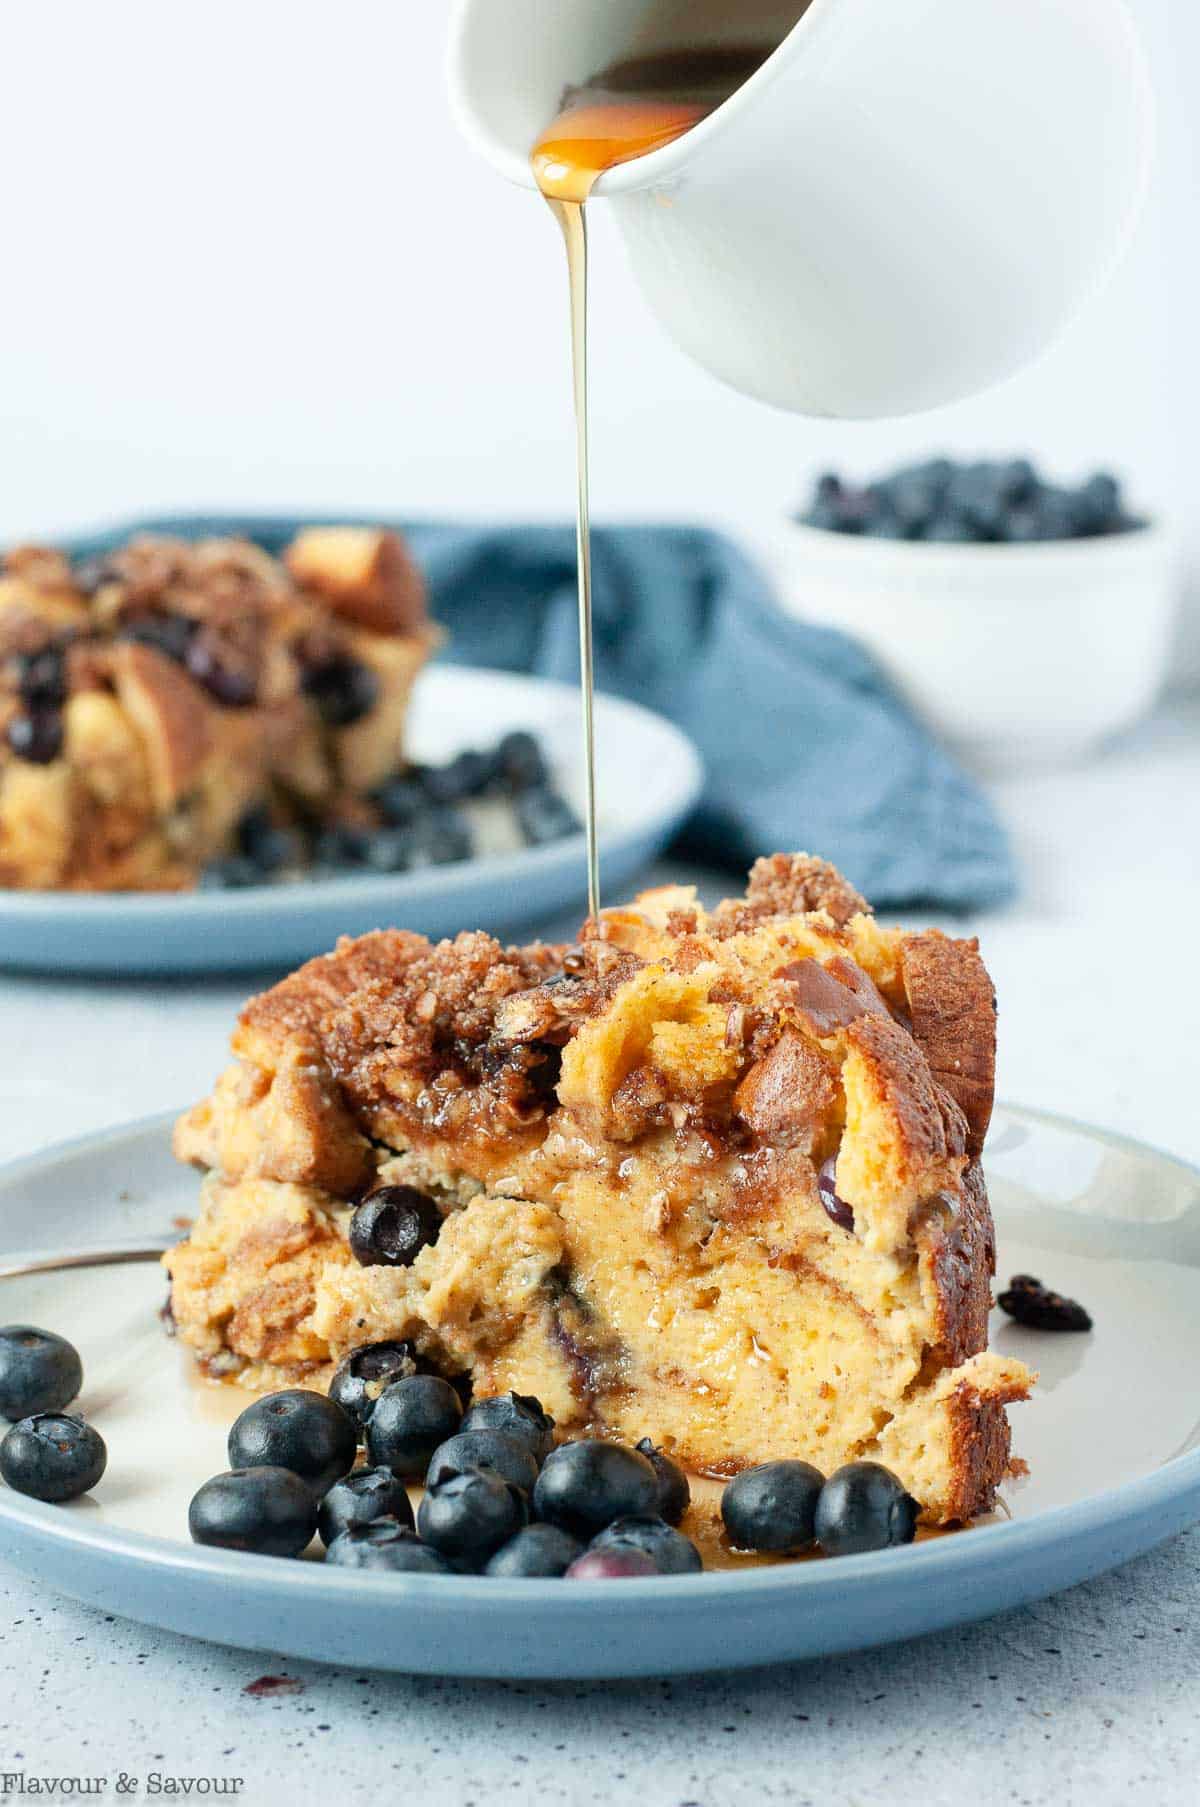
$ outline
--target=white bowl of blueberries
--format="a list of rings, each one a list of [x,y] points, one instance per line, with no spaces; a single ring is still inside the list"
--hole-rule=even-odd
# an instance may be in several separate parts
[[[763,549],[787,612],[839,626],[866,645],[916,711],[969,762],[985,770],[1002,771],[1074,761],[1141,718],[1152,705],[1167,671],[1174,604],[1169,538],[1161,525],[1128,510],[1117,478],[1100,471],[1072,489],[1046,482],[1027,459],[964,463],[939,458],[902,468],[882,480],[854,486],[831,472],[820,477],[804,514],[767,537]]]

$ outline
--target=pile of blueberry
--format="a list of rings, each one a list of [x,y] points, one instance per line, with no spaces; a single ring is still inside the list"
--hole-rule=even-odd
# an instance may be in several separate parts
[[[949,543],[1026,543],[1097,537],[1136,530],[1146,523],[1126,510],[1120,483],[1111,473],[1097,472],[1075,489],[1047,483],[1028,459],[969,462],[938,458],[898,469],[894,474],[865,485],[848,484],[834,472],[819,477],[807,511],[798,517],[804,524],[838,533],[867,537]]]
[[[197,1543],[297,1557],[318,1533],[330,1564],[359,1569],[517,1577],[614,1578],[699,1571],[703,1563],[694,1544],[677,1529],[691,1497],[684,1473],[646,1439],[635,1449],[595,1440],[553,1446],[553,1421],[535,1398],[514,1393],[477,1399],[465,1408],[458,1386],[425,1369],[410,1343],[368,1345],[348,1355],[335,1374],[328,1396],[298,1389],[267,1396],[245,1409],[231,1429],[228,1446],[231,1470],[206,1482],[191,1502],[188,1527]],[[414,1516],[407,1487],[423,1482],[425,1493]],[[366,1459],[356,1467],[361,1442]]]
[[[266,808],[252,809],[239,826],[237,852],[210,865],[201,877],[202,889],[238,888],[307,874],[396,873],[471,859],[476,853],[476,838],[467,806],[489,803],[507,808],[522,843],[537,847],[579,832],[579,819],[557,788],[541,745],[531,733],[513,730],[490,749],[464,751],[444,765],[411,764],[382,784],[368,800],[367,821],[318,824],[311,827],[280,825]]]
[[[48,1502],[65,1502],[88,1492],[100,1481],[107,1463],[107,1447],[98,1432],[81,1417],[64,1409],[77,1397],[83,1382],[83,1367],[77,1350],[61,1336],[28,1325],[0,1327],[0,1414],[12,1422],[0,1445],[0,1474],[12,1490]]]

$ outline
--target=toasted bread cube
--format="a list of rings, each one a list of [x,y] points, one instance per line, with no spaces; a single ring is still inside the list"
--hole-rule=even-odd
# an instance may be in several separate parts
[[[331,526],[306,529],[299,533],[285,554],[285,564],[298,585],[318,593],[339,615],[375,633],[402,634],[417,632],[426,623],[426,588],[423,576],[401,536],[389,530],[353,526]]]

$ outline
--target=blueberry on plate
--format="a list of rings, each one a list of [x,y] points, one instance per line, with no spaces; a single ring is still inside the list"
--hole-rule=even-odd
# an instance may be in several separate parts
[[[477,1468],[491,1470],[529,1497],[537,1480],[538,1466],[525,1444],[498,1430],[482,1428],[462,1430],[437,1448],[430,1462],[426,1479],[427,1485],[432,1485],[445,1473]]]
[[[428,806],[428,799],[424,787],[412,777],[401,774],[386,780],[372,795],[383,820],[390,828],[409,828],[425,813]]]
[[[627,1546],[613,1549],[588,1549],[569,1566],[565,1573],[565,1580],[600,1580],[656,1577],[659,1572],[650,1556],[638,1548]]]
[[[654,1467],[645,1455],[624,1447],[597,1440],[586,1440],[560,1445],[547,1458],[536,1483],[533,1499],[534,1516],[588,1541],[615,1520],[627,1516],[652,1516],[656,1508],[660,1483]]]
[[[736,1548],[779,1554],[798,1554],[811,1548],[815,1540],[814,1518],[825,1479],[814,1466],[797,1460],[780,1460],[755,1466],[740,1473],[728,1483],[722,1495],[721,1512],[727,1533]]]
[[[830,1556],[858,1554],[913,1542],[920,1508],[895,1475],[878,1463],[860,1460],[841,1467],[824,1483],[815,1510],[815,1533],[823,1551]]]
[[[463,1419],[462,1430],[495,1430],[524,1444],[539,1466],[553,1447],[554,1421],[535,1397],[509,1393],[475,1399]]]
[[[333,871],[361,866],[365,862],[371,839],[369,831],[355,824],[345,823],[333,823],[323,828],[315,837],[312,853],[314,866]]]
[[[329,1386],[329,1396],[361,1426],[365,1425],[383,1389],[393,1381],[413,1375],[422,1370],[413,1343],[406,1341],[387,1341],[361,1346],[346,1356],[335,1371]]]
[[[354,1569],[400,1573],[448,1574],[456,1572],[449,1562],[398,1520],[382,1518],[369,1525],[349,1528],[333,1540],[326,1552],[326,1563]]]
[[[366,852],[366,863],[371,870],[382,873],[393,873],[406,871],[415,863],[418,852],[418,838],[411,828],[384,827],[375,831],[370,837]]]
[[[557,1578],[563,1576],[570,1565],[584,1553],[584,1547],[577,1539],[552,1524],[536,1523],[523,1528],[490,1558],[484,1570],[486,1576],[505,1578]]]
[[[418,842],[419,855],[433,865],[451,864],[472,858],[474,843],[469,825],[454,809],[446,807],[433,809],[422,826]]]
[[[10,1429],[0,1444],[0,1474],[13,1490],[40,1500],[57,1503],[77,1498],[94,1488],[105,1472],[108,1451],[100,1434],[79,1416],[48,1412],[25,1417]]]
[[[409,1185],[385,1185],[370,1193],[356,1209],[350,1221],[349,1236],[350,1247],[359,1265],[409,1267],[422,1249],[436,1242],[442,1223],[441,1215],[432,1198]]]
[[[659,1485],[657,1515],[671,1526],[677,1526],[681,1521],[690,1502],[690,1485],[683,1469],[646,1437],[636,1444],[636,1449],[650,1461],[658,1477]]]
[[[263,875],[253,861],[243,855],[231,855],[210,863],[201,871],[198,887],[202,890],[222,890],[246,888],[260,883]]]
[[[495,1470],[475,1468],[458,1472],[446,1471],[428,1487],[418,1509],[417,1524],[420,1536],[449,1560],[470,1568],[480,1568],[528,1522],[528,1503],[521,1490],[508,1484]]]
[[[292,1470],[270,1465],[235,1468],[204,1483],[194,1496],[189,1507],[188,1522],[192,1540],[200,1544],[281,1557],[298,1557],[311,1541],[317,1522],[317,1500],[312,1490]]]
[[[545,784],[526,789],[517,796],[515,810],[518,825],[527,844],[534,846],[544,845],[577,833],[580,827],[579,821],[571,807],[550,785]]]
[[[367,1456],[372,1465],[385,1465],[402,1479],[421,1480],[437,1448],[455,1434],[462,1419],[462,1403],[453,1385],[438,1376],[417,1374],[390,1383],[379,1396],[366,1427]]]
[[[425,769],[422,778],[424,790],[430,801],[437,805],[453,805],[479,795],[485,790],[493,774],[493,761],[487,754],[474,750],[466,750],[441,766],[432,766]]]
[[[320,1504],[316,1525],[323,1542],[328,1546],[342,1533],[387,1518],[410,1528],[415,1524],[412,1509],[404,1484],[387,1467],[357,1469],[333,1485]]]
[[[500,781],[515,792],[546,783],[549,777],[549,771],[541,746],[534,735],[526,731],[517,730],[504,735],[496,746],[493,758],[494,770]]]
[[[82,1385],[83,1371],[79,1354],[71,1344],[56,1334],[26,1325],[0,1327],[0,1415],[14,1421],[39,1413],[60,1412],[76,1397]]]
[[[352,1417],[326,1395],[305,1389],[288,1389],[258,1399],[241,1413],[229,1431],[228,1452],[231,1469],[283,1468],[299,1476],[319,1496],[353,1468],[357,1452],[358,1426]]]
[[[271,875],[298,861],[300,853],[299,839],[295,834],[275,823],[268,808],[260,805],[253,808],[246,813],[239,824],[237,834],[239,850],[261,874]]]
[[[657,1573],[667,1575],[699,1572],[703,1566],[699,1551],[691,1540],[660,1518],[647,1516],[631,1517],[615,1520],[592,1540],[591,1551],[635,1549],[650,1557]]]

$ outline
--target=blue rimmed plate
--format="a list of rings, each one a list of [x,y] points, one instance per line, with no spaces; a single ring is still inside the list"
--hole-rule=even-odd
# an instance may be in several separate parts
[[[871,1556],[615,1584],[376,1576],[194,1547],[186,1539],[186,1503],[201,1480],[225,1466],[224,1431],[245,1395],[200,1384],[158,1321],[163,1278],[149,1266],[0,1280],[0,1318],[64,1328],[82,1349],[88,1379],[80,1404],[108,1439],[110,1466],[93,1498],[56,1508],[0,1490],[0,1555],[12,1566],[96,1607],[204,1639],[277,1654],[403,1671],[512,1678],[606,1678],[720,1669],[822,1655],[932,1632],[1016,1606],[1103,1572],[1200,1518],[1200,1422],[1192,1378],[1200,1367],[1200,1172],[1140,1144],[1022,1109],[998,1112],[988,1158],[1003,1275],[1029,1270],[1085,1301],[1096,1319],[1091,1335],[1053,1337],[994,1320],[993,1342],[1041,1370],[1035,1401],[1014,1411],[1016,1445],[1031,1475],[1006,1489],[1006,1511],[971,1530]],[[72,1143],[0,1170],[0,1262],[21,1254],[159,1235],[195,1206],[196,1177],[172,1163],[164,1118]]]
[[[554,843],[396,875],[322,877],[238,890],[161,895],[0,892],[0,967],[113,974],[222,971],[294,964],[331,947],[338,936],[395,925],[437,937],[480,926],[501,933],[586,903],[585,839],[580,833]],[[596,734],[601,755],[598,804],[602,878],[609,897],[665,846],[697,801],[703,776],[699,756],[686,736],[664,718],[627,700],[601,695],[596,698]],[[585,794],[578,689],[548,680],[462,666],[436,666],[424,673],[414,693],[407,736],[412,757],[440,763],[467,747],[486,746],[514,727],[539,735],[561,788],[581,816]]]

